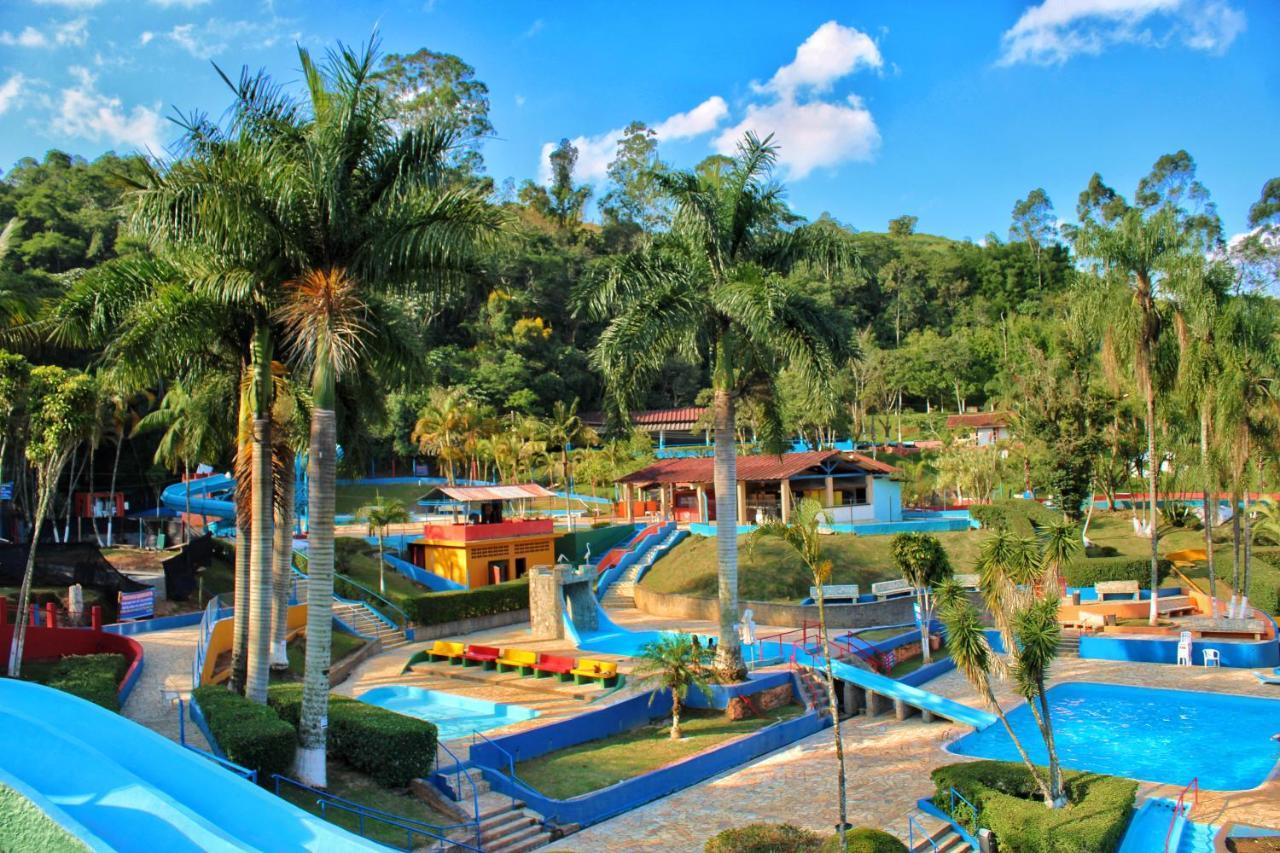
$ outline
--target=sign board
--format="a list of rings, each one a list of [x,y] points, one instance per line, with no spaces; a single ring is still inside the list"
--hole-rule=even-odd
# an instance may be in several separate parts
[[[13,496],[14,484],[12,480],[8,482],[0,483],[0,500],[4,500],[13,501]]]
[[[155,589],[149,589],[144,591],[119,594],[119,619],[124,620],[132,620],[148,618],[154,616]]]

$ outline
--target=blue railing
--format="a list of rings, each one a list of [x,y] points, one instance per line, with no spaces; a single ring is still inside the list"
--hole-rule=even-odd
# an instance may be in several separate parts
[[[938,846],[931,836],[917,820],[914,816],[908,816],[908,849],[914,851],[916,848],[915,833],[919,832],[923,841],[927,841],[932,850],[937,851],[939,850]]]
[[[200,748],[183,742],[184,747],[246,779],[256,784],[258,780],[258,774],[257,770],[250,769]]]
[[[380,594],[367,587],[345,574],[334,571],[334,596],[348,603],[360,601],[367,605],[371,613],[377,618],[393,629],[405,631],[409,639],[410,625],[409,617],[405,611]],[[294,551],[295,567],[301,572],[303,566],[309,567],[309,558],[300,552]],[[358,590],[354,598],[347,598],[337,592],[340,583]],[[388,612],[399,618],[399,623],[387,615]]]
[[[193,690],[201,685],[203,670],[207,654],[208,643],[215,624],[233,613],[234,608],[222,606],[220,596],[215,595],[206,605],[201,621],[196,650],[193,660],[191,685]]]
[[[475,744],[476,738],[480,738],[504,756],[507,762],[508,768],[508,776],[514,781],[518,783],[523,784],[517,775],[515,769],[516,762],[513,754],[508,750],[498,744],[491,739],[480,732],[473,730],[473,736],[472,743]],[[511,795],[513,805],[518,801],[513,792]]]
[[[954,786],[950,786],[950,804],[949,813],[958,822],[962,822],[956,815],[956,806],[957,800],[965,804],[971,811],[973,822],[973,827],[969,830],[975,834],[978,828],[977,825],[978,809],[975,805],[961,794],[958,791]]]
[[[466,842],[450,838],[447,834],[451,830],[470,828],[470,824],[443,826],[427,823],[369,807],[312,787],[293,779],[277,774],[273,774],[276,795],[281,796],[281,783],[316,797],[315,803],[323,819],[338,823],[329,816],[329,809],[354,817],[356,825],[354,832],[363,837],[369,837],[370,830],[381,828],[388,834],[404,832],[405,844],[402,848],[379,839],[374,840],[400,850],[463,850],[484,853],[478,845],[474,846]],[[421,843],[414,840],[421,838]]]
[[[445,752],[453,762],[453,788],[455,801],[461,801],[464,795],[460,780],[465,777],[471,792],[473,821],[477,848],[481,845],[479,794],[478,789],[470,773],[456,754],[446,746],[443,742],[437,741],[437,747]],[[440,768],[437,760],[437,772],[442,776],[446,775]]]

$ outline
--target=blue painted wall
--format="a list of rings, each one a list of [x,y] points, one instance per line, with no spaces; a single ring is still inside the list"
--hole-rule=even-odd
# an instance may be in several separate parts
[[[901,487],[899,482],[891,480],[886,477],[874,477],[872,484],[872,494],[874,517],[877,522],[897,522],[902,520],[902,510]]]
[[[1080,654],[1081,658],[1171,664],[1176,664],[1178,642],[1176,638],[1157,640],[1085,635],[1080,638]],[[1252,642],[1235,642],[1208,640],[1194,640],[1192,647],[1192,661],[1197,667],[1203,663],[1203,650],[1214,649],[1220,652],[1222,666],[1240,668],[1260,668],[1280,665],[1280,646],[1276,641]]]

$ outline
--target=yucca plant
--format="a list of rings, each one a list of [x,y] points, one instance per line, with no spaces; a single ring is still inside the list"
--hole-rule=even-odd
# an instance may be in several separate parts
[[[709,694],[711,679],[711,652],[691,635],[679,633],[664,636],[644,645],[631,676],[637,685],[653,685],[670,692],[672,701],[672,722],[670,737],[678,740],[681,736],[681,708],[691,689],[705,696]]]

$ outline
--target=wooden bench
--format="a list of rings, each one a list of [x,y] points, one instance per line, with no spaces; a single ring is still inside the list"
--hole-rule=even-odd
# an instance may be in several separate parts
[[[428,662],[447,661],[453,665],[461,663],[465,650],[464,643],[436,640],[428,651]]]
[[[497,671],[502,672],[518,670],[521,675],[529,675],[533,673],[533,668],[538,662],[538,652],[509,648],[504,650],[502,654],[496,661]]]
[[[576,660],[571,657],[558,656],[543,653],[538,656],[537,662],[533,667],[534,678],[543,678],[555,676],[562,681],[572,680],[572,673],[576,666]]]
[[[886,581],[873,583],[871,587],[872,594],[879,599],[884,599],[898,596],[914,594],[914,591],[910,584],[904,579]]]
[[[841,585],[824,585],[823,587],[811,586],[809,596],[812,601],[817,602],[820,595],[824,601],[849,599],[856,602],[859,596],[860,589],[858,584],[843,584]]]
[[[1140,590],[1138,581],[1131,580],[1129,581],[1103,581],[1095,583],[1094,588],[1099,601],[1106,601],[1108,595],[1121,596],[1127,596],[1133,600],[1140,600]]]
[[[616,663],[592,659],[579,659],[577,666],[570,672],[576,684],[583,684],[595,680],[606,686],[613,686],[617,681],[618,676]]]
[[[496,667],[496,662],[501,653],[497,647],[493,647],[474,645],[468,645],[462,657],[463,665],[468,667],[479,665],[486,669],[492,669]]]

